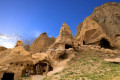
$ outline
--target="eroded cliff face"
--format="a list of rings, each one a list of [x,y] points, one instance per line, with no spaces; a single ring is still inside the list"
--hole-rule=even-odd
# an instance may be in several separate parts
[[[34,40],[33,44],[31,45],[30,50],[32,53],[38,53],[45,52],[51,44],[53,44],[55,40],[55,38],[51,37],[53,38],[49,38],[47,35],[47,33],[42,33],[38,38]]]
[[[94,20],[100,25],[101,25],[101,26],[107,34],[108,35],[113,38],[117,35],[119,35],[120,33],[120,3],[111,2],[113,3],[111,3],[109,2],[102,5],[103,6],[96,7],[94,11],[90,17],[90,18]]]
[[[94,12],[91,14],[93,15],[91,15],[84,20],[83,23],[79,24],[77,28],[77,32],[75,37],[74,40],[74,45],[82,45],[87,44],[87,45],[91,44],[100,45],[101,40],[105,39],[110,45],[116,47],[114,46],[118,46],[118,45],[114,43],[117,42],[115,41],[120,42],[120,38],[118,38],[120,35],[119,36],[120,32],[120,25],[119,27],[120,23],[120,3],[113,3],[115,2],[111,3],[110,2],[106,3],[99,7],[95,8]]]

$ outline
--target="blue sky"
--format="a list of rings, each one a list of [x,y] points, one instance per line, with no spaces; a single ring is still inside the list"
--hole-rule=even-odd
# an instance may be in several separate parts
[[[120,0],[0,0],[0,34],[4,35],[7,37],[13,37],[17,35],[21,38],[28,39],[35,38],[40,35],[39,34],[43,32],[47,32],[49,37],[57,37],[59,34],[60,29],[63,22],[66,22],[70,27],[74,36],[76,33],[76,29],[78,24],[82,22],[87,16],[91,15],[95,7],[99,6],[109,1],[112,2],[120,2]],[[11,40],[9,39],[8,38],[8,42],[6,42],[0,38],[0,45],[5,46],[1,43],[7,43]],[[20,38],[15,38],[15,40],[18,40]],[[17,41],[14,41],[14,45],[15,43]]]

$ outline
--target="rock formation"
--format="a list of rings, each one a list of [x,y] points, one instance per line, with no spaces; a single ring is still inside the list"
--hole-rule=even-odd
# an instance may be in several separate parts
[[[5,75],[9,75],[9,74],[13,75],[14,80],[18,80],[16,79],[22,76],[29,76],[34,74],[35,75],[46,75],[48,72],[53,70],[57,66],[61,64],[62,66],[62,62],[67,63],[73,56],[74,58],[74,51],[72,47],[73,42],[73,38],[72,33],[69,27],[64,23],[60,31],[60,35],[57,38],[55,42],[55,39],[53,37],[51,38],[48,37],[46,33],[42,33],[33,43],[30,48],[30,51],[29,49],[29,45],[27,45],[23,46],[23,42],[22,41],[18,41],[15,47],[15,48],[4,51],[3,50],[0,54],[0,79],[5,77],[3,76]],[[30,54],[31,52],[35,54]],[[40,53],[41,52],[43,53]],[[67,59],[69,60],[66,60]],[[67,61],[64,61],[65,60]]]
[[[24,48],[26,51],[30,51],[30,45],[25,45]]]
[[[0,52],[6,50],[7,50],[7,48],[0,46]]]
[[[54,70],[57,66],[62,65],[65,63],[67,64],[68,61],[75,56],[74,53],[75,53],[73,48],[76,48],[76,45],[79,50],[78,51],[82,50],[83,48],[85,51],[90,50],[100,51],[98,52],[109,54],[109,53],[114,54],[118,54],[119,51],[116,52],[116,50],[110,50],[116,47],[118,45],[114,42],[120,42],[120,26],[119,28],[120,22],[120,3],[107,3],[99,7],[95,8],[95,10],[92,15],[86,18],[82,23],[78,25],[77,29],[77,33],[74,39],[71,31],[69,27],[66,23],[63,23],[62,27],[61,28],[59,36],[56,39],[52,37],[50,39],[47,35],[47,33],[42,33],[38,38],[34,40],[33,44],[31,46],[27,45],[24,46],[23,42],[19,40],[20,41],[17,41],[15,48],[11,49],[7,49],[2,47],[0,47],[0,80],[6,75],[14,75],[11,77],[15,80],[22,76],[39,75],[45,75],[50,71]],[[109,48],[110,49],[105,49],[105,48]]]
[[[76,38],[80,33],[83,23],[80,23],[77,27],[77,32],[74,38]]]
[[[63,23],[62,27],[61,28],[59,36],[57,37],[55,43],[50,46],[48,50],[47,48],[46,54],[50,55],[48,56],[51,61],[52,61],[53,65],[57,65],[59,61],[62,61],[66,59],[69,59],[74,56],[73,43],[73,36],[71,31],[69,27],[66,23]]]
[[[15,47],[22,46],[24,46],[24,44],[22,40],[18,40]]]
[[[116,43],[115,45],[116,39],[115,37],[119,37],[120,31],[119,24],[120,26],[120,18],[119,20],[120,12],[120,3],[116,3],[112,2],[114,3],[106,3],[103,5],[99,7],[95,8],[95,9],[92,15],[88,17],[84,20],[82,24],[80,24],[77,28],[77,33],[74,39],[74,43],[75,47],[77,45],[92,45],[90,44],[98,45],[105,48],[111,48],[115,47],[114,48],[118,46]],[[118,38],[117,38],[118,40],[120,39]]]
[[[111,37],[112,38],[116,37],[114,36],[119,36],[120,34],[120,26],[119,28],[120,22],[120,3],[111,2],[113,3],[111,3],[109,2],[102,5],[103,6],[96,7],[94,11],[90,17],[90,18],[94,20],[100,25],[101,25],[102,29],[103,28],[107,35]]]
[[[113,45],[112,42],[108,36],[98,23],[92,19],[88,17],[83,21],[83,24],[80,32],[79,35],[76,36],[74,41],[76,45],[80,45],[78,44],[82,45],[86,45],[85,44],[89,45],[90,44],[94,44],[92,43],[96,44],[100,45],[100,44],[99,40],[100,42],[103,38],[104,39],[109,42],[111,43],[109,45]],[[111,46],[107,46],[109,47]]]
[[[61,43],[68,44],[72,45],[73,43],[73,37],[72,32],[69,27],[66,23],[63,23],[62,27],[61,28],[59,36],[57,37],[55,43],[59,43],[60,42]]]
[[[29,76],[34,74],[38,75],[36,74],[46,74],[46,69],[48,69],[48,71],[51,71],[52,68],[49,62],[45,60],[47,60],[47,55],[45,54],[41,54],[39,53],[32,55],[28,52],[21,46],[17,46],[19,47],[16,47],[10,50],[11,49],[4,51],[0,52],[0,79],[1,80],[2,77],[3,79],[5,74],[6,75],[13,74],[14,75],[13,78],[14,80],[18,80],[19,77],[24,76]],[[45,72],[41,72],[35,73],[38,71],[42,71],[45,70]],[[44,68],[39,68],[36,66],[42,67]],[[48,64],[48,68],[46,68],[47,66]],[[37,70],[40,69],[42,70]]]
[[[33,44],[31,45],[30,49],[32,53],[38,53],[45,52],[51,44],[53,44],[55,40],[52,36],[52,38],[49,38],[47,35],[47,33],[42,33],[38,38],[34,40]]]

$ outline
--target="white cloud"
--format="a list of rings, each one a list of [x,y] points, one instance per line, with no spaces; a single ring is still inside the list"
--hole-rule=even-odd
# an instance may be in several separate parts
[[[19,41],[20,37],[18,35],[14,34],[12,35],[8,35],[0,34],[0,46],[3,46],[7,48],[13,48],[15,45],[18,39]]]

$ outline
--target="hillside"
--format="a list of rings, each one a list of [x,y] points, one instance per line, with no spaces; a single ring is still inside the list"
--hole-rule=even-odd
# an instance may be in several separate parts
[[[43,80],[120,80],[120,64],[110,63],[104,61],[105,58],[111,58],[120,57],[120,54],[115,55],[111,54],[105,54],[94,50],[90,50],[88,51],[76,52],[75,55],[76,55],[72,60],[68,62],[68,67],[63,70],[60,72],[58,72],[53,75],[45,77]]]
[[[119,26],[120,22],[120,3],[111,2],[113,3],[108,2],[98,7],[94,10],[93,14],[85,18],[83,22],[78,25],[76,35],[73,39],[73,35],[71,30],[69,26],[64,22],[61,26],[60,32],[57,38],[49,37],[46,32],[43,33],[38,36],[31,45],[24,45],[23,41],[19,40],[17,41],[16,45],[13,49],[9,49],[2,47],[0,47],[0,80],[53,80],[120,80],[120,30]]]

